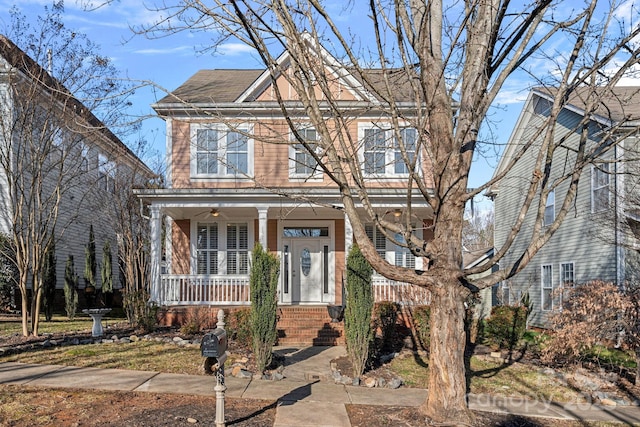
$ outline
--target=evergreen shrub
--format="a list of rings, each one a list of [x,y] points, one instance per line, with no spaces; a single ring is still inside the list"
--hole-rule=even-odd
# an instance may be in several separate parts
[[[424,305],[417,306],[412,309],[412,319],[416,334],[416,339],[417,343],[422,350],[429,351],[430,347],[430,306]]]
[[[486,320],[484,328],[484,337],[488,344],[493,347],[499,349],[514,349],[523,337],[526,330],[526,325],[529,309],[524,305],[512,306],[502,305],[504,306],[496,306],[492,308],[490,317]]]
[[[276,256],[264,250],[258,242],[254,248],[252,255],[252,261],[250,276],[251,302],[251,311],[250,320],[252,336],[252,347],[258,370],[261,372],[271,364],[272,358],[272,348],[275,344],[277,339],[277,293],[279,269],[279,261]]]
[[[346,303],[344,321],[345,335],[348,355],[353,367],[353,377],[359,377],[364,372],[369,356],[370,347],[373,340],[372,313],[374,302],[372,288],[372,268],[361,252],[358,246],[354,244],[349,253],[347,260],[346,291]]]

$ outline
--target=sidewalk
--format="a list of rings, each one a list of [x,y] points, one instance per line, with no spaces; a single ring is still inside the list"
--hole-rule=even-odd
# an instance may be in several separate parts
[[[423,389],[402,388],[394,390],[337,385],[323,379],[329,368],[329,362],[338,353],[345,350],[338,347],[319,347],[303,349],[274,349],[288,355],[285,370],[286,379],[281,381],[263,381],[226,377],[227,397],[278,400],[275,427],[351,427],[344,404],[382,405],[387,406],[419,406],[427,396],[427,391]],[[208,376],[170,374],[145,371],[70,367],[14,363],[0,363],[0,384],[11,384],[50,387],[57,387],[204,395],[213,396],[214,377]],[[588,404],[577,405],[480,395],[471,395],[469,399],[470,407],[475,410],[507,413],[537,417],[546,417],[587,421],[615,421],[629,424],[640,423],[640,408],[635,406],[608,407]],[[322,423],[318,424],[318,414],[322,414]]]

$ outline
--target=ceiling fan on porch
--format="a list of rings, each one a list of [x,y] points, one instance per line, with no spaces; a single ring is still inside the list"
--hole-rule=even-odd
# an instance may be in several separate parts
[[[206,213],[206,217],[215,219],[220,218],[228,219],[227,215],[221,212],[220,209],[214,208],[203,211],[202,211],[196,214],[196,216],[200,216]]]

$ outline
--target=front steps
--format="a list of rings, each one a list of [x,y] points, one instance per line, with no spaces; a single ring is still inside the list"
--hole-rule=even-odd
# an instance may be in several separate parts
[[[326,346],[345,345],[343,322],[332,323],[326,306],[282,306],[278,308],[278,321],[277,325],[278,335],[278,345],[283,346]]]
[[[336,323],[332,323],[326,306],[279,306],[277,327],[278,339],[277,345],[283,346],[332,346],[345,344],[343,321]],[[201,306],[179,306],[160,309],[158,313],[158,321],[161,326],[168,326],[179,327],[190,322],[196,321],[203,329],[215,328],[217,320],[217,313],[219,308],[223,308],[228,316],[229,310],[248,309],[250,307],[223,307]],[[226,322],[230,322],[227,317]]]

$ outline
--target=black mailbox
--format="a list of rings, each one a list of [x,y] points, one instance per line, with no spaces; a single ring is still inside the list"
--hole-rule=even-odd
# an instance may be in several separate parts
[[[201,344],[201,353],[203,357],[221,358],[225,354],[227,347],[227,340],[226,331],[220,328],[216,328],[211,332],[205,334],[202,339]]]

